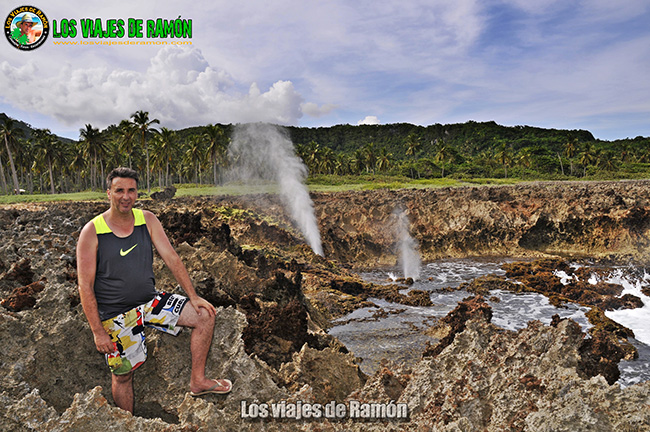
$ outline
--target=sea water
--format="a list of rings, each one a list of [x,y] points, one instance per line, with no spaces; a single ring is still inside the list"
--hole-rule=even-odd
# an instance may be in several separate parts
[[[414,307],[393,303],[380,299],[368,299],[376,306],[359,309],[335,321],[329,332],[340,340],[358,357],[362,358],[361,369],[370,375],[376,371],[383,357],[402,364],[411,365],[418,361],[428,342],[434,344],[438,341],[424,331],[456,307],[459,301],[473,295],[463,289],[456,289],[463,283],[485,275],[506,275],[501,265],[512,260],[500,258],[483,259],[454,259],[434,261],[423,266],[420,277],[413,285],[404,288],[403,293],[413,289],[429,291],[433,307]],[[620,375],[619,384],[625,386],[650,379],[650,314],[650,298],[641,293],[641,289],[650,283],[650,275],[637,269],[617,268],[606,278],[606,282],[620,284],[623,288],[623,294],[629,293],[640,297],[646,305],[642,308],[606,312],[607,316],[634,331],[636,337],[630,340],[639,350],[639,359],[619,362]],[[525,327],[530,320],[538,320],[546,325],[550,325],[553,314],[572,319],[578,323],[585,332],[592,326],[584,314],[590,309],[570,302],[559,308],[551,305],[545,296],[535,293],[514,293],[502,290],[493,290],[486,298],[493,311],[492,323],[505,329],[514,331]],[[395,283],[399,269],[383,269],[359,274],[364,280],[376,283]],[[568,283],[571,277],[564,272],[555,272],[556,276],[564,283]],[[598,280],[598,276],[591,274],[588,281],[595,284]]]

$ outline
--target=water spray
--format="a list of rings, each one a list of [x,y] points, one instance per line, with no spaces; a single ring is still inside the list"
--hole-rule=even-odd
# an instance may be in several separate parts
[[[393,213],[397,220],[395,228],[399,252],[399,257],[398,261],[402,267],[404,278],[411,278],[415,280],[419,279],[421,268],[421,259],[418,250],[417,242],[410,236],[410,223],[407,213],[401,208],[397,208]]]
[[[295,152],[294,146],[285,130],[275,125],[260,123],[255,123],[235,126],[229,151],[229,157],[232,162],[231,174],[234,179],[248,183],[255,181],[270,181],[275,183],[279,186],[281,199],[285,207],[312,249],[317,254],[322,256],[323,252],[319,230],[314,211],[313,203],[304,182],[308,175],[307,168]]]

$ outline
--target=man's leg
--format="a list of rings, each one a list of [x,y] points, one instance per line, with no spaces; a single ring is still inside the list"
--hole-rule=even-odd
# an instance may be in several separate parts
[[[133,413],[134,407],[133,380],[133,371],[123,375],[118,375],[112,374],[112,394],[116,405],[126,411]]]
[[[207,358],[212,340],[215,321],[214,317],[210,316],[207,311],[203,310],[201,315],[197,314],[192,305],[188,302],[183,309],[178,321],[178,325],[192,328],[191,341],[190,347],[192,359],[192,367],[190,385],[190,392],[201,392],[214,386],[216,382],[205,377],[205,369]]]

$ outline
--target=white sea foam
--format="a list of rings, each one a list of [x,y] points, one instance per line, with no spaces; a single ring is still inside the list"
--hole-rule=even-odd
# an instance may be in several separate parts
[[[645,306],[640,308],[630,309],[624,309],[612,311],[605,311],[605,315],[616,322],[633,330],[636,339],[650,346],[650,297],[643,294],[642,290],[650,281],[650,276],[646,271],[642,277],[634,277],[630,275],[623,269],[618,269],[606,277],[602,278],[593,272],[586,281],[590,284],[594,285],[601,281],[622,286],[623,290],[621,295],[630,294],[640,298]],[[574,275],[570,276],[566,272],[557,270],[554,275],[560,278],[560,282],[565,285],[574,280],[578,281],[578,277]]]
[[[574,304],[570,303],[561,308],[557,308],[551,304],[545,296],[537,293],[533,293],[517,294],[501,290],[495,290],[490,292],[501,300],[495,303],[490,302],[493,312],[492,323],[509,330],[517,330],[526,327],[527,323],[532,320],[538,320],[548,326],[552,320],[552,316],[556,314],[563,318],[571,319],[577,322],[585,330],[591,327],[585,315],[587,308]]]
[[[645,272],[643,277],[634,279],[627,275],[622,270],[618,270],[607,277],[605,282],[617,284],[623,286],[623,291],[621,295],[630,294],[640,298],[645,306],[634,309],[624,309],[613,311],[606,311],[605,315],[616,322],[633,330],[636,339],[645,344],[650,346],[650,297],[642,293],[643,288],[648,285],[649,276]]]
[[[568,275],[565,271],[559,270],[557,270],[553,272],[554,275],[560,278],[560,282],[564,285],[568,285],[571,281],[579,279],[574,275]]]

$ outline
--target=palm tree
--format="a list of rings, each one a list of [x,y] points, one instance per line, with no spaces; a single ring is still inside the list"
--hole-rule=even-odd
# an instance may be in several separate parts
[[[318,173],[320,168],[319,168],[321,156],[322,151],[319,144],[312,140],[304,148],[305,156],[304,161],[308,168],[309,172]]]
[[[490,175],[491,172],[495,166],[496,162],[494,154],[489,150],[485,150],[480,153],[473,158],[473,164],[478,167],[483,171],[483,175],[486,176]]]
[[[441,163],[442,167],[441,177],[445,177],[445,164],[448,160],[450,156],[450,150],[447,145],[446,146],[443,141],[443,143],[439,146],[435,156],[434,159],[435,162]]]
[[[87,185],[86,180],[87,176],[86,174],[87,162],[81,151],[75,151],[69,165],[69,169],[76,174],[76,182],[78,186],[77,190],[85,190]]]
[[[380,149],[379,155],[377,159],[377,169],[381,172],[388,170],[392,164],[392,160],[393,154],[388,152],[385,146]]]
[[[363,149],[356,149],[354,155],[352,164],[354,171],[354,173],[358,175],[362,173],[365,168]]]
[[[49,175],[49,181],[51,190],[51,194],[56,194],[54,178],[54,167],[55,161],[61,159],[60,156],[62,156],[61,147],[57,139],[51,133],[49,129],[38,129],[34,131],[33,136],[34,147],[36,151],[35,164],[39,164],[46,169]]]
[[[626,162],[630,161],[632,155],[630,149],[630,145],[628,142],[624,141],[619,144],[620,156],[621,163],[622,162]]]
[[[3,160],[2,155],[3,157],[4,151],[4,147],[0,145],[0,175],[2,187],[2,193],[4,194],[8,194],[9,192],[9,188],[6,179]]]
[[[323,174],[332,174],[335,168],[336,156],[331,148],[327,147],[324,147],[321,153],[320,160],[318,165],[319,167],[319,171]]]
[[[134,150],[134,140],[137,129],[134,124],[127,120],[122,120],[115,131],[119,153],[127,155],[128,164],[129,168],[132,168],[133,159],[132,154]]]
[[[201,174],[201,166],[202,162],[205,158],[206,150],[204,146],[204,142],[201,136],[193,136],[189,141],[184,155],[183,156],[183,165],[187,170],[191,169],[191,173],[193,176],[195,183],[200,182]]]
[[[101,166],[102,176],[103,178],[103,157],[107,152],[103,140],[103,138],[97,128],[93,128],[91,124],[86,124],[84,129],[80,129],[80,139],[79,141],[80,149],[84,156],[90,160],[90,168],[91,188],[95,188],[98,176],[97,169],[98,159]]]
[[[617,163],[617,159],[614,153],[610,151],[605,152],[598,153],[597,162],[598,166],[604,169],[604,170],[612,172],[616,170]]]
[[[505,174],[505,178],[508,177],[507,173],[507,169],[509,165],[512,161],[511,151],[508,147],[506,142],[502,142],[495,156],[500,163],[504,166]]]
[[[365,157],[365,166],[369,173],[371,170],[374,175],[377,158],[373,142],[366,144],[363,148],[363,153]]]
[[[570,141],[569,140],[565,146],[565,155],[569,158],[570,164],[570,174],[573,175],[573,169],[574,171],[573,163],[573,159],[575,156],[579,146],[577,137],[574,140]]]
[[[219,185],[218,175],[219,169],[219,165],[224,165],[227,148],[227,141],[225,138],[225,134],[222,128],[217,125],[209,124],[204,127],[204,136],[208,143],[207,150],[210,154],[213,168],[213,181],[215,186]]]
[[[163,153],[163,149],[164,143],[163,143],[160,135],[155,135],[151,140],[149,144],[152,153],[150,158],[151,168],[153,171],[158,173],[158,180],[159,186],[162,190],[164,186],[163,184],[164,176],[163,172],[165,164],[165,158]]]
[[[411,157],[415,163],[415,157],[421,145],[420,139],[412,133],[407,136],[405,143],[406,147],[406,155]],[[411,166],[411,178],[414,178],[413,169]],[[418,178],[420,176],[418,171]]]
[[[141,110],[140,110],[130,115],[134,124],[141,132],[141,144],[143,149],[145,150],[146,160],[147,188],[149,195],[151,191],[150,184],[150,163],[149,152],[146,140],[147,134],[151,132],[157,132],[151,125],[160,123],[158,119],[149,119],[149,113]]]
[[[154,140],[157,145],[155,149],[156,153],[154,156],[157,161],[157,166],[160,172],[164,171],[165,186],[170,186],[169,171],[170,165],[176,153],[176,132],[167,128],[163,127],[158,135],[155,136]],[[158,182],[162,185],[162,180]]]
[[[586,170],[588,166],[596,162],[598,158],[598,155],[591,142],[586,142],[584,145],[583,151],[579,154],[580,158],[580,162],[583,166],[583,177],[587,176],[586,175]]]
[[[352,170],[351,167],[352,162],[349,156],[343,153],[337,153],[335,163],[335,173],[338,175],[345,175],[350,174]]]
[[[23,135],[23,131],[14,125],[14,120],[7,117],[0,127],[0,134],[4,139],[5,145],[7,152],[7,156],[9,160],[12,173],[12,177],[14,185],[14,193],[19,195],[20,191],[13,155],[11,149],[17,145],[17,138]]]
[[[518,163],[522,166],[526,168],[530,168],[532,165],[532,153],[531,148],[527,147],[525,148],[520,150],[519,154],[518,155]]]
[[[33,140],[29,140],[19,139],[17,143],[17,148],[21,150],[14,153],[14,161],[16,168],[19,181],[23,186],[23,189],[27,189],[31,195],[33,191],[33,179],[35,172],[33,169],[35,161],[35,153]]]

